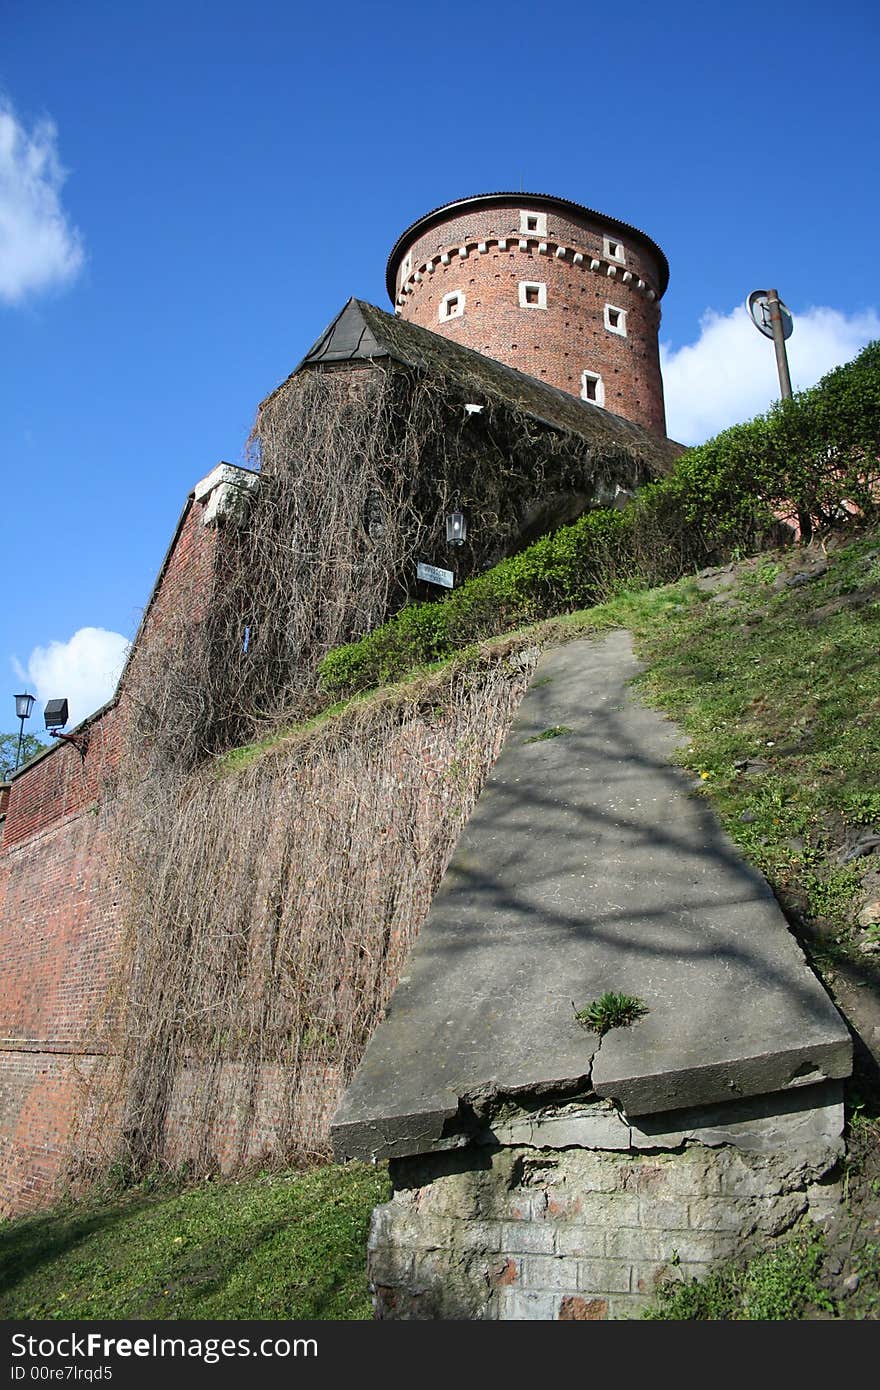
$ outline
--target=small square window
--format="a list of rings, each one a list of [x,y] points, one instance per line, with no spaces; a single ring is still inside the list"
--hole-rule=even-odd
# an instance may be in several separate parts
[[[604,406],[605,397],[604,386],[601,375],[585,370],[582,374],[582,381],[581,398],[599,406]]]
[[[627,336],[626,327],[626,311],[620,309],[614,306],[606,304],[604,310],[604,319],[606,329],[621,336]]]
[[[401,286],[408,279],[412,269],[412,257],[410,252],[404,258],[401,264],[400,273],[400,280]]]
[[[626,264],[625,250],[621,242],[616,238],[605,236],[603,250],[606,258],[616,261],[621,264]]]
[[[440,302],[438,316],[441,322],[463,315],[465,304],[465,295],[463,291],[457,290],[445,294]]]
[[[523,209],[520,214],[520,233],[543,237],[547,236],[547,214]]]
[[[542,282],[519,282],[519,307],[541,308],[546,309],[547,305],[547,285]]]

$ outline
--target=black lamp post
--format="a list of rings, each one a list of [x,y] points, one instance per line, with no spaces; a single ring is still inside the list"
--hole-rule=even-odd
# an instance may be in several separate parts
[[[24,722],[30,718],[35,701],[35,697],[27,693],[15,695],[16,715],[20,720],[20,726],[15,767],[16,771],[20,765],[22,747]]]

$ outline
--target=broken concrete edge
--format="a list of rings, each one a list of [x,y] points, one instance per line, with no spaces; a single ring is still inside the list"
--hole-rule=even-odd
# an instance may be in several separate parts
[[[683,1108],[787,1091],[831,1080],[843,1080],[850,1076],[852,1069],[852,1039],[842,1028],[839,1039],[810,1046],[799,1046],[784,1052],[761,1053],[683,1070],[671,1077],[667,1074],[614,1077],[606,1053],[598,1052],[593,1067],[593,1087],[597,1096],[613,1100],[630,1115],[650,1115]]]
[[[492,1122],[509,1114],[526,1114],[534,1107],[565,1105],[572,1101],[593,1101],[594,1095],[588,1070],[581,1075],[549,1082],[544,1081],[504,1090],[490,1084],[476,1086],[457,1095],[450,1089],[434,1104],[421,1109],[414,1105],[397,1115],[362,1113],[351,1103],[349,1093],[344,1097],[331,1124],[330,1135],[335,1155],[339,1161],[358,1159],[374,1162],[381,1159],[410,1156],[461,1147],[475,1141],[489,1130]]]
[[[712,1148],[728,1144],[752,1152],[772,1152],[792,1146],[819,1148],[837,1157],[843,1154],[844,1109],[842,1080],[833,1078],[783,1092],[766,1093],[639,1116],[626,1113],[612,1101],[591,1095],[563,1098],[556,1104],[517,1105],[510,1097],[500,1097],[494,1112],[466,1113],[459,1107],[373,1121],[333,1126],[332,1137],[335,1159],[374,1162],[479,1146],[555,1149],[578,1148],[612,1151],[672,1151],[695,1142]]]
[[[371,1162],[458,1147],[470,1142],[467,1134],[447,1134],[447,1128],[459,1115],[459,1105],[453,1099],[447,1109],[435,1107],[418,1113],[409,1112],[399,1115],[384,1115],[376,1118],[334,1122],[331,1126],[331,1140],[336,1161],[360,1160]]]
[[[528,1143],[529,1126],[540,1125],[550,1147],[581,1146],[603,1148],[647,1147],[624,1140],[615,1126],[660,1117],[664,1131],[681,1129],[674,1117],[746,1100],[764,1101],[773,1096],[777,1108],[784,1108],[785,1095],[844,1080],[852,1073],[852,1043],[848,1033],[837,1042],[818,1045],[805,1065],[802,1048],[696,1068],[672,1078],[661,1074],[615,1082],[601,1076],[602,1047],[598,1045],[590,1070],[582,1076],[509,1091],[483,1086],[456,1096],[450,1090],[444,1103],[396,1115],[359,1116],[342,1104],[331,1127],[331,1139],[337,1160],[360,1159],[372,1162],[457,1148],[471,1143],[502,1142]],[[573,1122],[571,1102],[584,1102],[590,1109],[577,1111],[576,1133],[588,1134],[596,1128],[597,1140],[563,1138]],[[512,1126],[519,1139],[499,1139]],[[551,1142],[548,1127],[555,1127],[560,1138]],[[594,1108],[603,1101],[611,1107],[609,1112]],[[619,1116],[618,1120],[599,1118],[600,1114]],[[649,1122],[645,1133],[657,1126]]]

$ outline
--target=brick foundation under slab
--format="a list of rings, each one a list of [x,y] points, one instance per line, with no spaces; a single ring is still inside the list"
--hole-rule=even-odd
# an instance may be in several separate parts
[[[708,1143],[689,1138],[676,1148],[614,1151],[583,1148],[542,1148],[536,1145],[481,1145],[391,1161],[393,1199],[373,1212],[367,1265],[378,1319],[581,1320],[624,1319],[639,1316],[663,1280],[701,1278],[724,1259],[782,1236],[801,1218],[828,1219],[841,1199],[837,1168],[843,1145],[828,1124],[828,1106],[798,1111],[797,1143],[792,1116],[763,1116],[763,1133],[736,1134],[734,1142],[718,1142],[717,1125],[707,1132]],[[803,1120],[821,1119],[811,1132]]]

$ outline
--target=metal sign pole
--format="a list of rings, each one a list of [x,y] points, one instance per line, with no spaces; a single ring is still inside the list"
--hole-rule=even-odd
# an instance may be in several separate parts
[[[776,289],[768,289],[766,293],[766,300],[775,351],[782,399],[790,399],[792,395],[792,390],[779,297]]]

